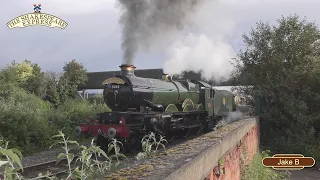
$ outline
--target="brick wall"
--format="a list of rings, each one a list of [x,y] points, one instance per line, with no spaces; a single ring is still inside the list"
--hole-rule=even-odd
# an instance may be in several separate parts
[[[241,138],[240,142],[226,153],[219,161],[218,163],[212,171],[210,175],[205,179],[210,180],[240,180],[241,178],[240,169],[240,165],[243,159],[245,164],[246,164],[250,162],[258,150],[259,144],[259,124],[258,124],[252,128],[245,136]],[[246,159],[242,158],[246,156]]]

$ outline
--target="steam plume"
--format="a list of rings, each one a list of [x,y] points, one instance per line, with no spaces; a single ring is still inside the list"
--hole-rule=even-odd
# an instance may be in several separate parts
[[[246,117],[247,117],[244,113],[238,110],[237,111],[231,112],[229,112],[225,118],[217,122],[217,123],[216,127],[220,127],[233,122],[237,121]]]
[[[176,39],[174,43],[167,49],[167,57],[164,66],[165,72],[169,74],[180,74],[184,71],[190,71],[201,72],[202,77],[207,80],[213,80],[217,81],[226,80],[233,70],[233,58],[236,57],[236,53],[230,42],[231,36],[229,35],[234,34],[235,20],[233,14],[239,11],[235,8],[238,4],[235,2],[217,0],[213,1],[207,1],[200,5],[197,12],[193,17],[194,27],[193,31],[191,31],[186,35]]]
[[[144,50],[150,50],[150,46],[153,50],[156,44],[158,46],[171,44],[170,42],[186,28],[189,24],[190,16],[194,11],[193,11],[199,4],[199,0],[118,0],[123,10],[119,23],[122,25],[122,48],[124,52],[123,62],[125,63],[132,64],[135,55],[140,48]]]

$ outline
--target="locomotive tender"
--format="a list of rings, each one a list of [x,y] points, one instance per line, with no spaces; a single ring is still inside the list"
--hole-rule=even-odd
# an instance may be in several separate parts
[[[207,83],[196,80],[180,80],[174,81],[170,75],[163,74],[161,79],[153,79],[138,77],[134,75],[135,66],[124,64],[120,66],[121,70],[121,74],[107,79],[102,83],[104,101],[113,112],[105,112],[97,114],[96,120],[90,118],[88,124],[82,124],[76,128],[77,135],[84,134],[89,134],[97,137],[96,141],[99,146],[106,147],[111,138],[116,138],[120,140],[129,148],[133,145],[140,142],[142,136],[151,131],[164,135],[168,138],[182,133],[187,134],[194,131],[198,133],[213,130],[217,121],[236,109],[234,94],[228,91],[222,90],[217,90]]]

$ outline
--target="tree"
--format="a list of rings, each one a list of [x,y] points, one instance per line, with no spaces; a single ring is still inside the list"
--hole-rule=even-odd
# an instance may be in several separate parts
[[[305,20],[300,20],[298,16],[293,16],[283,17],[278,20],[278,26],[273,26],[262,22],[258,23],[256,28],[251,30],[250,34],[243,36],[246,49],[238,54],[235,75],[240,83],[245,85],[242,91],[252,96],[258,95],[264,97],[266,104],[265,111],[261,118],[261,144],[271,149],[278,153],[304,153],[307,155],[313,155],[315,148],[320,147],[315,138],[318,138],[320,117],[319,115],[320,101],[320,70],[319,66],[320,54],[320,33],[316,25]]]
[[[46,95],[46,90],[47,92],[46,85],[46,80],[45,73],[40,71],[42,70],[38,64],[31,64],[32,70],[32,76],[27,79],[25,85],[24,83],[24,88],[31,93],[35,94],[36,95],[41,98],[44,98]]]
[[[65,76],[69,79],[72,86],[77,86],[84,85],[85,83],[88,79],[87,75],[87,71],[81,63],[78,63],[74,58],[72,61],[66,64],[63,68],[64,72],[64,76]]]
[[[41,68],[35,63],[31,63],[31,61],[25,60],[20,63],[16,63],[14,60],[10,65],[7,65],[0,73],[0,78],[3,82],[0,83],[5,86],[7,85],[5,84],[10,84],[24,89],[31,93],[32,93],[42,98],[45,96],[45,82],[44,75],[41,71]]]
[[[84,85],[88,78],[87,75],[87,71],[82,64],[77,62],[73,59],[72,61],[66,64],[63,68],[64,72],[59,81],[59,88],[58,86],[61,101],[65,101],[68,98],[75,98],[76,96],[78,87]]]
[[[48,72],[44,74],[45,84],[45,88],[46,92],[45,93],[44,100],[46,100],[55,105],[58,105],[60,102],[60,97],[58,91],[58,84],[59,78],[57,74],[53,72]]]
[[[19,86],[23,86],[26,82],[27,80],[33,76],[34,76],[32,72],[33,72],[33,68],[31,62],[27,60],[25,60],[20,63],[16,63],[14,60],[12,63],[1,70],[1,74],[0,75],[2,80],[7,83],[14,84]]]

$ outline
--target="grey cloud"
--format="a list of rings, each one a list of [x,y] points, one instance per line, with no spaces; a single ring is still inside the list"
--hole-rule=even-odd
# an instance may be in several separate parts
[[[0,68],[14,60],[20,61],[24,59],[28,59],[40,64],[45,70],[60,71],[65,62],[75,58],[84,65],[90,71],[116,70],[121,63],[123,58],[121,47],[121,30],[118,21],[120,17],[119,9],[116,9],[116,0],[97,0],[93,1],[75,0],[42,0],[43,11],[60,17],[69,23],[68,27],[64,30],[44,27],[32,27],[21,29],[16,29],[10,30],[6,27],[6,23],[13,18],[20,15],[31,12],[34,1],[28,0],[24,1],[3,1],[2,6],[11,8],[3,8],[0,18]],[[197,70],[205,68],[190,63],[190,61],[197,61],[208,67],[217,67],[206,69],[207,76],[220,75],[224,67],[219,67],[219,58],[225,60],[234,54],[242,45],[241,34],[248,32],[255,24],[259,20],[274,22],[283,14],[286,15],[296,13],[301,16],[306,16],[311,21],[315,20],[319,22],[320,18],[318,9],[320,2],[308,0],[263,1],[263,0],[226,1],[221,5],[221,0],[216,0],[209,4],[207,9],[202,9],[198,16],[193,17],[197,23],[193,30],[184,32],[184,34],[176,37],[175,47],[170,44],[163,45],[154,52],[146,54],[146,51],[140,51],[135,59],[135,65],[139,68],[159,68],[164,67],[168,69],[170,73],[175,73],[185,69],[192,69]],[[210,52],[214,50],[218,52],[223,52],[223,47],[227,47],[224,56],[216,56]],[[198,49],[206,49],[201,57],[197,55],[194,47],[198,47]],[[218,44],[217,46],[209,45],[217,42],[217,37],[222,37],[223,46]],[[188,59],[185,55],[178,54],[182,52],[193,54],[192,59]],[[206,48],[200,48],[202,42],[207,43]],[[197,42],[199,46],[192,46],[192,42]],[[185,43],[188,38],[191,45]],[[166,29],[158,29],[159,33]],[[187,36],[190,32],[194,36]],[[179,64],[174,66],[175,62],[180,62]],[[214,59],[207,61],[208,57]],[[168,67],[174,67],[172,70]]]
[[[6,27],[6,23],[15,17],[23,14],[32,12],[33,2],[26,3],[26,2],[20,4],[6,1],[6,7],[19,7],[5,9],[4,16],[0,16],[0,35],[1,43],[0,52],[1,56],[0,67],[2,67],[13,60],[20,61],[24,59],[28,59],[39,64],[46,70],[60,71],[65,62],[72,59],[76,59],[85,65],[88,70],[93,71],[99,71],[102,66],[107,67],[103,71],[108,69],[109,64],[113,65],[113,62],[121,62],[121,52],[119,44],[120,33],[118,31],[116,11],[110,12],[111,7],[106,7],[99,10],[100,7],[92,7],[89,13],[85,12],[89,9],[84,6],[87,3],[82,3],[84,7],[76,9],[75,13],[69,13],[73,11],[72,5],[68,8],[68,13],[61,13],[61,9],[54,9],[44,2],[42,2],[43,12],[58,16],[68,22],[68,27],[64,30],[53,28],[35,26],[26,28],[18,28],[10,30]],[[94,9],[99,9],[95,13]],[[104,3],[105,6],[110,3]],[[66,2],[72,2],[70,0]]]

